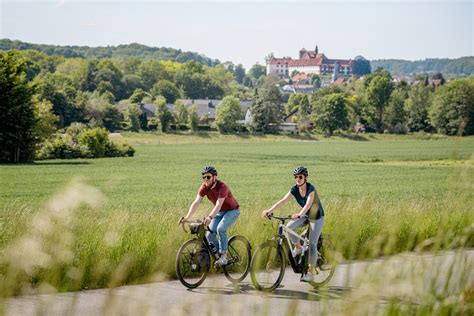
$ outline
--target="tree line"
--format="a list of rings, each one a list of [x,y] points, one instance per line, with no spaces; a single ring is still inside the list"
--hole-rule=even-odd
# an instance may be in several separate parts
[[[43,52],[49,55],[60,55],[69,58],[123,58],[134,57],[142,60],[149,59],[168,60],[180,62],[195,61],[208,66],[214,66],[220,63],[218,59],[212,59],[200,54],[193,52],[184,52],[180,49],[151,47],[137,43],[133,43],[124,45],[100,47],[76,46],[65,46],[41,44],[34,44],[16,40],[0,39],[0,50],[6,51],[11,50],[34,50]]]
[[[371,64],[374,69],[381,67],[393,74],[403,74],[426,73],[433,73],[440,72],[448,76],[453,75],[464,75],[466,76],[474,73],[474,56],[467,56],[455,59],[439,58],[434,58],[416,61],[412,61],[391,59],[371,60]]]
[[[265,67],[257,64],[247,71],[240,65],[224,63],[211,67],[192,61],[182,63],[166,60],[71,58],[30,50],[0,52],[1,82],[1,131],[2,161],[32,161],[37,153],[42,152],[41,157],[67,156],[71,151],[82,157],[132,153],[128,148],[118,148],[108,145],[95,151],[87,144],[103,138],[103,131],[157,129],[167,132],[172,125],[198,130],[199,124],[207,120],[198,116],[196,107],[186,107],[178,99],[183,98],[223,99],[216,111],[214,127],[223,133],[241,132],[246,129],[256,133],[276,133],[285,117],[293,113],[293,120],[302,131],[315,129],[330,135],[339,129],[349,131],[359,123],[367,132],[403,133],[419,131],[438,132],[450,135],[473,135],[473,77],[456,80],[446,83],[440,74],[434,77],[438,83],[433,85],[427,78],[413,85],[404,82],[394,83],[389,72],[379,69],[361,79],[352,78],[343,86],[332,85],[318,89],[311,95],[282,95],[278,87],[278,79],[265,76]],[[244,99],[252,99],[251,124],[244,128],[238,121],[243,117],[239,102]],[[85,133],[85,127],[95,130],[94,137],[79,136],[58,140],[58,130],[68,135],[68,129]],[[141,106],[152,102],[156,108],[156,116],[149,121]],[[119,111],[118,103],[128,105],[125,111]],[[177,107],[173,114],[168,108],[171,102]],[[39,149],[50,148],[46,152]]]

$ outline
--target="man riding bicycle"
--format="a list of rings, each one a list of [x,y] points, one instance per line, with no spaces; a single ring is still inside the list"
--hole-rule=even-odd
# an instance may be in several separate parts
[[[294,169],[293,173],[296,183],[284,197],[276,203],[269,209],[262,212],[262,218],[266,216],[285,204],[290,200],[291,196],[295,198],[297,202],[302,208],[298,213],[291,216],[292,220],[286,225],[289,229],[294,230],[308,223],[310,224],[310,230],[309,241],[310,239],[308,272],[302,277],[301,281],[309,282],[313,280],[313,275],[317,273],[315,268],[318,257],[317,244],[322,231],[324,220],[324,210],[316,190],[315,186],[307,182],[308,174],[307,168],[301,166]],[[295,246],[292,252],[294,256],[302,253],[301,245],[296,236],[290,236],[290,239]]]
[[[217,264],[222,266],[227,264],[227,255],[228,243],[227,232],[229,228],[236,220],[240,214],[239,205],[233,196],[228,186],[223,182],[217,179],[217,170],[211,166],[206,166],[201,171],[203,182],[199,189],[196,197],[190,207],[186,216],[179,220],[187,220],[195,213],[205,195],[215,205],[210,214],[205,219],[205,225],[209,225],[210,232],[206,234],[211,247],[217,247],[220,254]],[[216,239],[219,234],[219,240]]]

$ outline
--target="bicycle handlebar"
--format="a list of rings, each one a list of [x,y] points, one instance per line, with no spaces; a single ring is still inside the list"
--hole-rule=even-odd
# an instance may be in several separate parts
[[[179,222],[179,226],[180,224],[182,228],[187,234],[188,232],[185,227],[185,224],[193,224],[191,223],[199,224],[203,224],[205,218],[198,220],[194,221],[184,220],[183,217],[182,217]],[[204,229],[212,233],[214,232],[207,226],[204,226]]]
[[[277,219],[283,221],[291,219],[291,216],[293,215],[281,216],[277,216],[272,214],[274,213],[269,213],[266,217],[269,219]]]

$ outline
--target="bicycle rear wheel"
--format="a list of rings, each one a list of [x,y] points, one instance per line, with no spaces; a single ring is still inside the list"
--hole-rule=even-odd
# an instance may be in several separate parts
[[[278,287],[283,278],[285,270],[285,261],[283,251],[276,241],[267,241],[257,248],[253,256],[251,263],[251,278],[254,285],[258,290],[265,291],[272,291]]]
[[[193,239],[185,242],[180,248],[177,255],[175,264],[177,277],[183,285],[189,288],[196,288],[204,281],[209,271],[210,263],[210,256],[208,250],[203,245],[201,240],[197,239]]]
[[[235,283],[241,282],[247,275],[249,271],[251,259],[251,249],[249,241],[245,237],[240,235],[237,235],[230,238],[228,246],[227,254],[228,264],[223,267],[224,273],[227,279],[232,282]]]
[[[323,286],[330,282],[335,272],[337,264],[337,254],[330,239],[326,235],[323,239],[321,247],[319,250],[320,254],[319,258],[317,260],[316,268],[317,274],[313,276],[313,281],[309,282],[313,287],[318,288]]]

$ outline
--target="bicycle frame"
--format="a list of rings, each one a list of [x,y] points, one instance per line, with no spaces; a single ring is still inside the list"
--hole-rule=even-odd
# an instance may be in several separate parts
[[[205,233],[201,235],[203,236],[197,235],[196,235],[193,239],[201,241],[212,259],[213,260],[210,264],[211,267],[215,267],[214,266],[213,262],[215,263],[219,258],[219,256],[218,252],[213,252],[210,245],[209,241],[206,235],[206,233]],[[184,221],[182,222],[183,226],[183,230],[187,233],[186,229],[184,227],[184,223],[190,223],[193,221]],[[208,227],[204,227],[205,231],[212,233],[214,232]],[[234,262],[234,258],[229,258],[228,260],[228,264],[230,264]],[[219,245],[215,245],[216,248]]]
[[[308,231],[307,229],[300,235],[294,231],[284,225],[284,220],[281,218],[274,217],[282,222],[278,226],[278,239],[279,246],[283,248],[286,252],[289,259],[290,264],[292,268],[295,273],[301,273],[300,268],[298,264],[302,262],[297,262],[291,251],[292,247],[290,240],[290,234],[298,239],[301,244],[302,241],[302,251],[300,259],[306,258],[305,255],[309,250],[309,244]],[[286,243],[283,242],[286,240]]]

